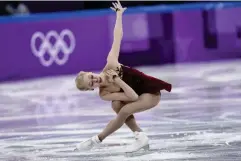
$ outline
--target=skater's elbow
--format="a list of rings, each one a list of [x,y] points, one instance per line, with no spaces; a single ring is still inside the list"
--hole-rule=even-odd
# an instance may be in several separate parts
[[[140,97],[136,94],[135,94],[131,96],[130,97],[131,101],[137,101],[139,98]]]

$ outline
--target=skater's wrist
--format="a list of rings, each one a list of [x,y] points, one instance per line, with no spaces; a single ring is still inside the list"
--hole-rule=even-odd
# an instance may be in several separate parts
[[[114,75],[113,78],[114,81],[118,80],[119,79],[120,79],[118,75]]]
[[[119,76],[115,76],[114,78],[113,76],[113,80],[116,82],[122,81],[121,80]]]

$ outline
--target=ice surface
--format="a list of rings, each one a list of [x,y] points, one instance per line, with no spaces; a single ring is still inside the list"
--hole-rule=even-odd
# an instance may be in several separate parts
[[[124,146],[134,141],[133,135],[125,125],[119,130],[105,140],[100,148],[87,152],[79,152],[73,151],[77,143],[98,133],[115,114],[112,110],[109,102],[104,102],[98,98],[97,91],[92,92],[80,92],[75,88],[74,81],[74,76],[59,77],[0,84],[0,161],[101,161],[158,161],[241,161],[241,155],[241,70],[240,61],[199,64],[194,64],[147,67],[140,67],[139,69],[144,72],[170,82],[174,85],[172,93],[162,92],[161,104],[149,111],[142,113],[136,115],[138,122],[147,133],[151,140],[151,153],[143,155],[128,157],[123,154]]]

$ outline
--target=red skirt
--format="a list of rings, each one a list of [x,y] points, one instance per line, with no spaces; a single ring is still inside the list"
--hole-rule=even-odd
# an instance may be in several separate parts
[[[172,86],[171,84],[164,81],[148,75],[144,74],[144,73],[132,68],[122,65],[120,70],[119,74],[123,81],[129,85],[138,95],[140,95],[144,93],[148,93],[153,94],[160,93],[161,90],[165,90],[169,92],[171,92]]]

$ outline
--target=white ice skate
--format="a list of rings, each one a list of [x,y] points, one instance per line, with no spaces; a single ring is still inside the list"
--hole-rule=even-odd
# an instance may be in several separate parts
[[[128,146],[127,145],[127,149],[126,153],[128,153],[126,154],[136,152],[140,150],[141,149],[145,149],[143,150],[148,151],[149,149],[149,139],[144,132],[136,132],[134,133],[136,141],[132,144]]]
[[[99,136],[95,136],[91,138],[78,144],[76,147],[75,151],[87,151],[92,149],[93,148],[98,146],[101,142],[98,137]]]

